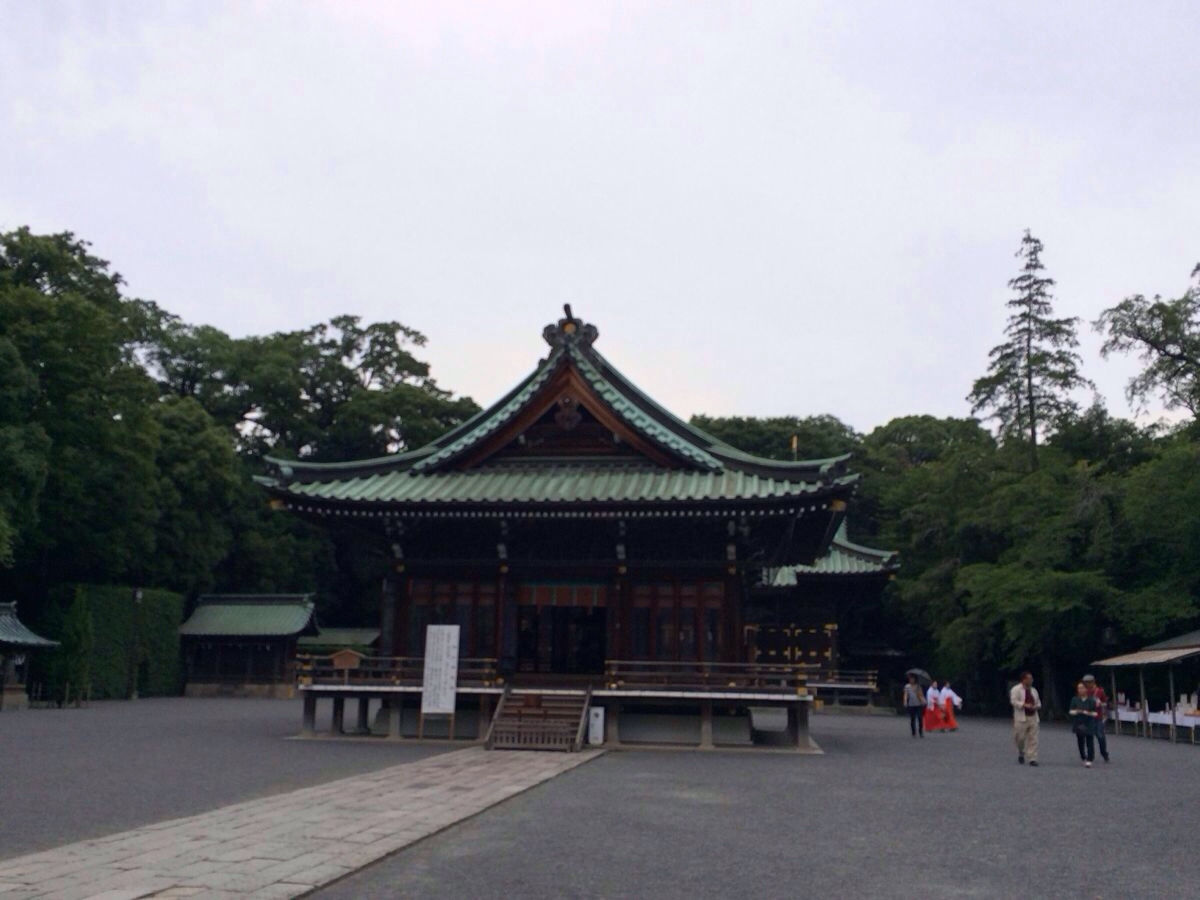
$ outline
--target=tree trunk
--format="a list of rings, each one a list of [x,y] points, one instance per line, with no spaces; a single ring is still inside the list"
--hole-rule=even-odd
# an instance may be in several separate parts
[[[1043,707],[1047,717],[1052,716],[1057,717],[1060,709],[1059,693],[1057,688],[1055,671],[1049,654],[1044,654],[1041,659],[1042,665],[1042,687],[1041,691],[1043,703]]]
[[[1025,370],[1026,374],[1026,395],[1030,441],[1031,471],[1036,471],[1039,467],[1037,440],[1037,416],[1034,395],[1032,359],[1032,326],[1027,322],[1026,339]]]

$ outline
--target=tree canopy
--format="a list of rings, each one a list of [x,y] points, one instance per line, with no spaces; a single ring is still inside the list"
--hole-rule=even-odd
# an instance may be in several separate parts
[[[1101,352],[1105,354],[1135,352],[1146,366],[1129,382],[1127,393],[1130,400],[1143,408],[1150,397],[1158,395],[1169,409],[1186,409],[1194,418],[1200,414],[1200,263],[1192,271],[1193,284],[1178,298],[1164,300],[1159,294],[1150,299],[1138,293],[1105,310],[1093,325],[1106,336]]]
[[[37,235],[23,228],[0,236],[0,478],[0,585],[36,605],[58,584],[80,581],[158,586],[193,593],[203,590],[318,590],[333,622],[364,607],[363,595],[378,596],[377,563],[353,536],[268,513],[265,495],[251,482],[264,453],[324,460],[368,457],[423,443],[477,411],[474,402],[440,389],[415,351],[426,344],[422,334],[397,322],[365,323],[351,315],[292,332],[234,338],[210,326],[188,324],[151,302],[125,296],[123,279],[73,234]]]
[[[1038,440],[1056,419],[1074,411],[1076,406],[1070,394],[1078,388],[1095,386],[1081,374],[1081,359],[1075,349],[1078,345],[1076,317],[1054,318],[1051,290],[1056,282],[1045,275],[1041,258],[1043,244],[1026,229],[1017,255],[1022,261],[1022,271],[1007,284],[1017,294],[1006,303],[1012,311],[1005,329],[1006,340],[990,350],[988,372],[976,380],[968,397],[973,413],[984,412],[997,421],[1004,436],[1027,438],[1032,466],[1038,466]]]

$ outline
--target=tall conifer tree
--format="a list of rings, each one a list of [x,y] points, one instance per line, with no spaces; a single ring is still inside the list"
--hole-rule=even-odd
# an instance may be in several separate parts
[[[1078,345],[1076,317],[1054,318],[1051,289],[1056,282],[1045,275],[1041,257],[1044,244],[1026,229],[1016,256],[1023,261],[1021,272],[1007,284],[1017,294],[1006,303],[1012,312],[1005,329],[1006,341],[990,350],[987,374],[976,380],[968,397],[974,414],[983,411],[998,421],[1003,438],[1028,441],[1032,469],[1038,468],[1038,441],[1055,419],[1077,409],[1070,392],[1081,387],[1095,387],[1081,372],[1081,359],[1075,349]]]

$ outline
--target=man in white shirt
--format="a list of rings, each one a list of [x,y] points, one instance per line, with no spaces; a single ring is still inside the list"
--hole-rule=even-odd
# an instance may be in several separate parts
[[[1041,707],[1040,697],[1037,690],[1033,686],[1033,675],[1027,671],[1022,673],[1020,681],[1010,689],[1010,704],[1013,709],[1014,739],[1018,752],[1018,764],[1024,764],[1027,758],[1031,766],[1038,766],[1037,758],[1039,730],[1039,720],[1038,711]]]

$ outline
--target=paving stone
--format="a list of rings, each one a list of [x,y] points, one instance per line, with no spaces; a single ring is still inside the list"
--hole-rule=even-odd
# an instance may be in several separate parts
[[[150,896],[221,896],[292,897],[334,880],[599,755],[596,751],[574,754],[490,753],[475,747],[257,801],[245,802],[198,815],[5,861],[0,866],[0,891],[4,897],[46,895],[72,900],[101,896],[109,900]]]

